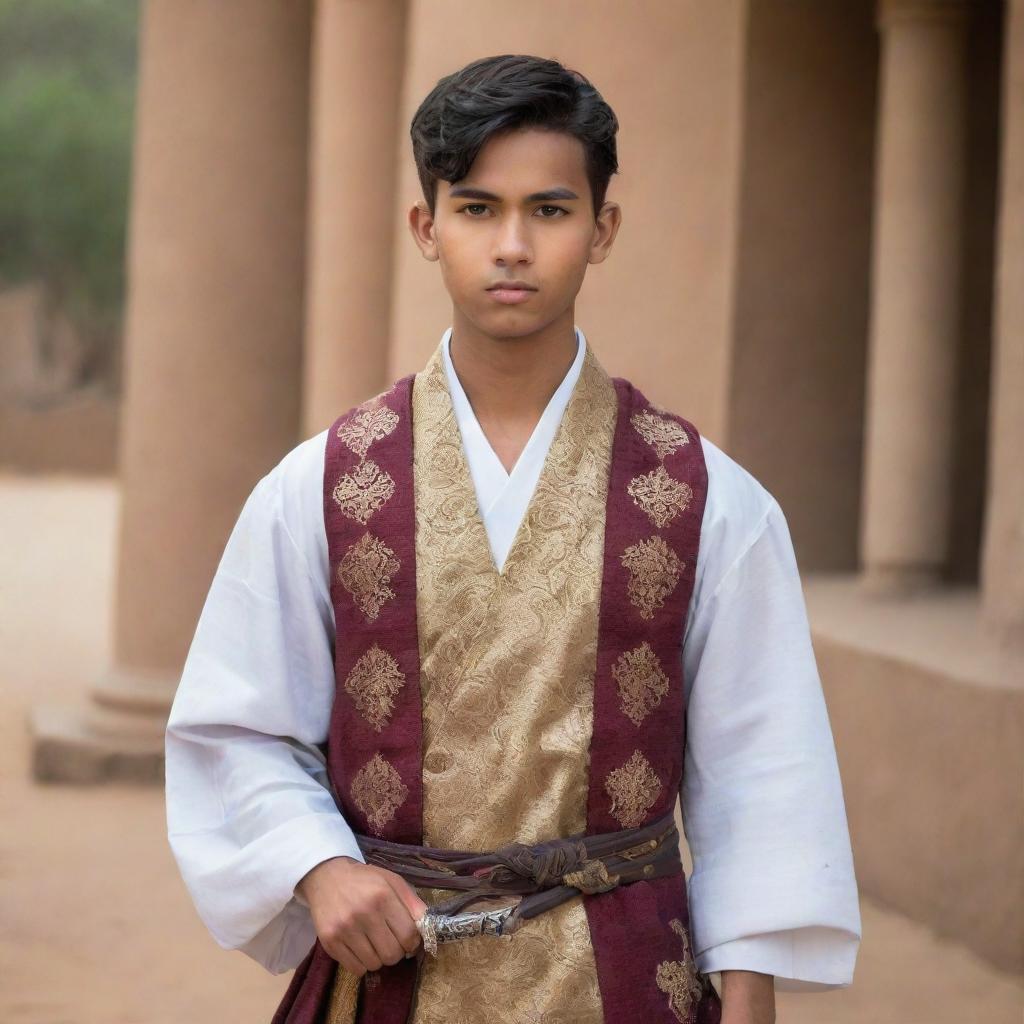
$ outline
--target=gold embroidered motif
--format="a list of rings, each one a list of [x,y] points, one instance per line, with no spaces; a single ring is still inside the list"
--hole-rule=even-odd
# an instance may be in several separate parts
[[[400,421],[399,415],[388,407],[374,404],[380,401],[381,396],[377,396],[361,406],[361,411],[357,412],[346,422],[340,425],[336,434],[360,459],[364,458],[371,445],[375,442],[383,439],[392,433]]]
[[[333,498],[344,514],[365,526],[371,516],[393,496],[395,489],[395,483],[391,475],[371,460],[365,459],[351,472],[343,475],[334,488]]]
[[[686,930],[679,919],[675,918],[670,921],[670,927],[681,937],[683,946],[683,959],[679,961],[664,961],[657,967],[656,982],[659,989],[669,996],[669,1008],[679,1022],[689,1021],[691,1012],[702,993],[702,977],[692,957],[689,937]]]
[[[356,774],[351,785],[351,794],[356,805],[367,818],[370,831],[382,837],[384,826],[393,819],[397,810],[408,796],[409,791],[394,767],[377,752]]]
[[[693,497],[692,489],[687,483],[675,480],[666,470],[663,465],[659,465],[654,471],[632,478],[627,489],[635,504],[639,505],[657,527],[663,528],[688,507]]]
[[[640,826],[651,807],[653,807],[662,788],[662,783],[642,751],[636,750],[625,764],[609,773],[605,783],[605,789],[612,799],[610,812],[626,829]]]
[[[645,541],[639,542],[627,548],[621,557],[621,563],[631,574],[627,589],[630,601],[639,611],[641,617],[648,620],[652,618],[655,610],[662,607],[665,599],[673,592],[679,580],[684,565],[675,553],[661,537],[654,536]]]
[[[638,727],[649,712],[658,705],[669,688],[669,679],[663,670],[655,653],[645,640],[636,648],[620,655],[612,669],[612,674],[617,683],[623,712]]]
[[[394,709],[393,696],[404,686],[405,678],[394,658],[375,643],[354,665],[344,684],[345,689],[353,699],[360,714],[379,733],[389,719]]]
[[[349,548],[339,564],[337,572],[338,579],[349,593],[368,620],[376,619],[384,603],[395,595],[388,585],[401,566],[393,551],[379,539],[367,532]]]
[[[690,438],[684,428],[674,420],[665,416],[659,416],[649,411],[633,413],[630,421],[642,438],[653,447],[662,460],[674,453],[676,449],[690,442]]]

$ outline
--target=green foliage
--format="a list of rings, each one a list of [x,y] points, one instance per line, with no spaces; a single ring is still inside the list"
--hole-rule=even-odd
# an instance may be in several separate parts
[[[52,297],[88,335],[110,331],[119,320],[124,290],[124,254],[135,86],[138,8],[135,0],[0,0],[0,276],[10,281],[41,279]]]

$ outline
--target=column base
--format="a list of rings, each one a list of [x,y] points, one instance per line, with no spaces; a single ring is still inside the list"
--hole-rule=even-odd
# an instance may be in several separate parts
[[[129,674],[114,672],[91,690],[89,702],[79,707],[40,705],[31,710],[28,723],[32,741],[32,775],[37,782],[91,784],[116,781],[162,785],[164,778],[164,737],[167,719],[177,680],[163,675],[146,677],[147,673]]]

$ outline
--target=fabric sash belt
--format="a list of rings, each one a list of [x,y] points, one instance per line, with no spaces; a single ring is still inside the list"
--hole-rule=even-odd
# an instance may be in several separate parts
[[[392,842],[360,834],[355,835],[366,862],[396,872],[410,885],[457,890],[456,895],[432,905],[417,924],[424,940],[424,951],[436,954],[436,944],[480,934],[510,935],[526,920],[558,906],[577,894],[598,894],[632,882],[680,874],[682,867],[674,811],[639,828],[553,839],[533,845],[512,843],[488,853],[468,852]],[[498,902],[502,906],[468,912],[470,904]],[[519,900],[509,904],[509,896],[518,896]]]

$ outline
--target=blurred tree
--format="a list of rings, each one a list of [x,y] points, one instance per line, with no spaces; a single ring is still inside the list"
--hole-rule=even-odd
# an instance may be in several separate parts
[[[86,377],[108,376],[115,367],[124,295],[124,257],[136,73],[138,0],[0,0],[0,277],[11,283],[35,279],[43,284],[49,308],[67,314],[87,348]]]

